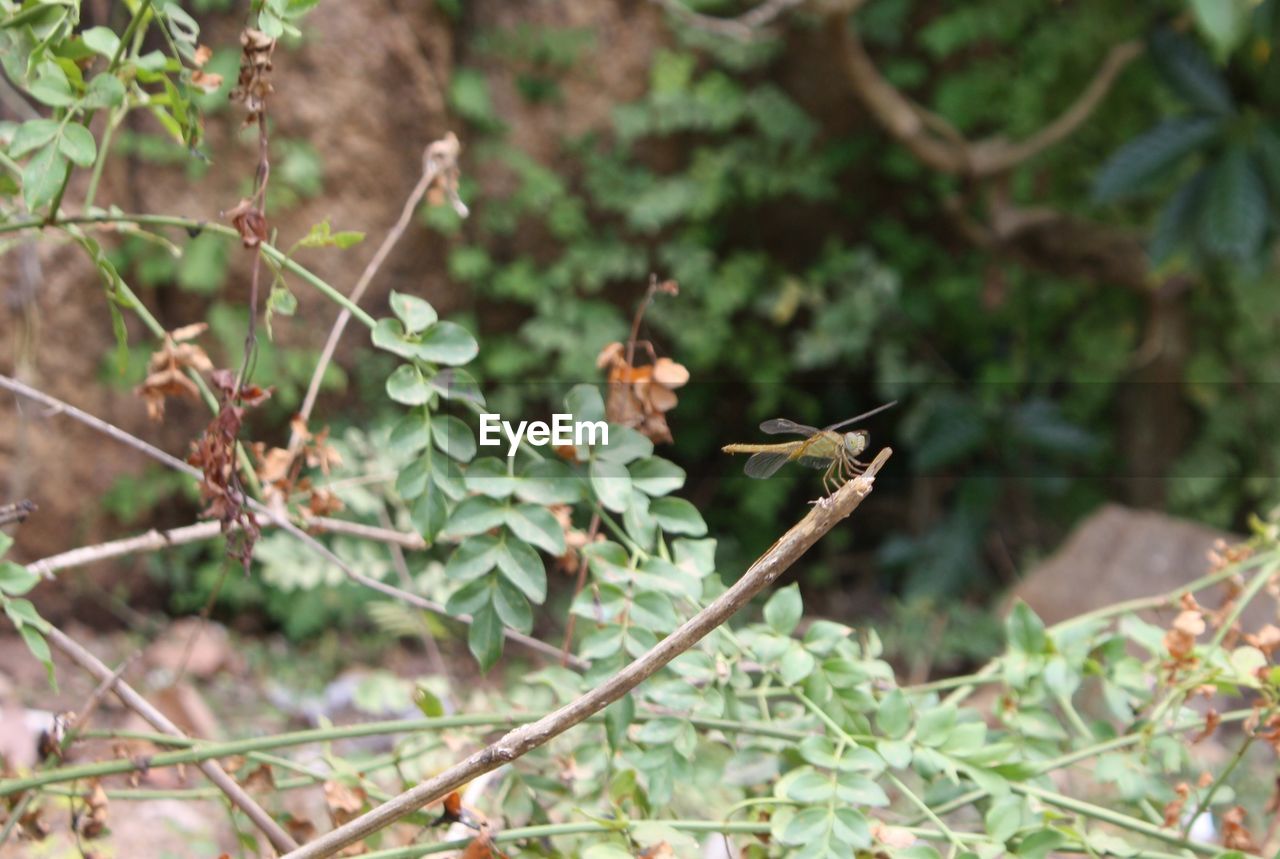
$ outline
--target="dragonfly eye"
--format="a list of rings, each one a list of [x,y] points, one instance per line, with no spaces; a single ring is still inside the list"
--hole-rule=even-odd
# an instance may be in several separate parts
[[[862,431],[849,432],[845,434],[845,446],[849,454],[856,457],[866,449],[868,442],[868,434]]]

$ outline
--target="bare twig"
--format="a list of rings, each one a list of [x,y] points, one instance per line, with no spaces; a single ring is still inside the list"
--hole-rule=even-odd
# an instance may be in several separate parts
[[[121,701],[159,731],[178,738],[186,736],[179,728],[127,684],[120,680],[109,667],[59,629],[50,626],[44,635],[52,644],[76,663],[101,681],[110,683]],[[205,760],[198,764],[210,781],[221,790],[235,806],[239,808],[268,839],[277,851],[286,851],[299,849],[292,838],[213,760]]]
[[[0,526],[24,522],[29,515],[38,508],[29,500],[25,499],[17,502],[0,505]]]
[[[680,0],[650,0],[695,28],[740,41],[747,42],[757,38],[762,30],[787,11],[803,4],[807,0],[769,0],[736,17],[717,17],[697,12]]]
[[[214,538],[222,534],[221,523],[214,521],[207,521],[162,531],[154,529],[139,535],[78,548],[26,564],[27,569],[51,580],[55,572],[130,554],[162,550],[166,548]],[[308,528],[325,532],[343,534],[410,549],[421,549],[427,546],[421,535],[325,517],[311,517],[306,522]]]
[[[343,572],[352,581],[419,608],[468,624],[473,621],[470,615],[448,613],[443,605],[387,584],[360,573],[320,542],[279,512],[251,498],[246,498],[245,503]],[[196,479],[202,477],[199,470],[146,442],[103,420],[0,373],[0,387],[44,405],[55,414],[65,414],[172,468]],[[561,657],[559,649],[540,640],[508,628],[503,634],[512,641],[554,659]],[[575,656],[568,662],[571,667],[584,670],[589,663]]]
[[[442,175],[451,170],[455,170],[460,152],[460,144],[455,134],[449,133],[443,138],[432,143],[424,150],[422,175],[406,200],[398,219],[386,235],[382,243],[363,271],[349,297],[351,303],[358,305],[364,293],[392,250],[404,234],[417,207],[428,191]],[[301,426],[305,427],[314,407],[323,377],[352,314],[348,307],[344,307],[335,321],[311,378],[300,412]],[[295,428],[288,450],[294,455],[305,440]]]
[[[452,767],[310,843],[286,855],[285,859],[319,859],[333,854],[445,795],[476,777],[516,759],[556,737],[616,701],[726,621],[762,590],[774,582],[829,530],[848,516],[871,492],[875,476],[892,454],[886,447],[875,458],[864,474],[845,484],[830,498],[814,506],[806,516],[762,555],[734,585],[647,652],[589,692],[535,722],[516,729]]]

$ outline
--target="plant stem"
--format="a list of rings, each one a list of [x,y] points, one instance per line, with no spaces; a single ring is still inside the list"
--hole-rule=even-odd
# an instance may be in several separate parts
[[[116,130],[128,111],[127,105],[121,105],[121,107],[110,112],[90,179],[83,206],[85,210],[92,208],[105,166],[106,161]]]

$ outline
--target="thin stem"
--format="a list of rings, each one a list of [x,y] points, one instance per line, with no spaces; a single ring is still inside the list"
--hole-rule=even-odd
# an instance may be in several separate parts
[[[381,244],[362,272],[349,297],[350,305],[357,306],[371,282],[405,232],[417,207],[429,189],[438,178],[444,165],[437,157],[433,157],[433,147],[438,148],[438,142],[427,147],[423,156],[423,172],[405,202],[398,219],[384,238]],[[344,306],[330,331],[324,348],[313,372],[299,413],[304,424],[310,419],[323,377],[353,312],[349,307]],[[302,442],[296,433],[290,445],[290,450],[294,450]]]
[[[1206,809],[1211,805],[1213,797],[1242,761],[1257,735],[1246,733],[1237,750],[1225,768],[1218,775],[1201,797],[1193,811],[1186,819],[1182,832],[1182,838],[1189,838],[1191,830],[1195,822]],[[1275,706],[1268,708],[1260,714],[1257,722],[1261,725],[1266,725]]]
[[[90,179],[83,206],[87,210],[93,206],[115,132],[128,111],[127,105],[122,105],[110,112]]]
[[[254,754],[271,750],[332,741],[399,734],[426,734],[461,728],[508,728],[533,722],[545,717],[551,711],[533,711],[528,713],[470,714],[417,719],[379,721],[311,729],[214,743],[143,731],[84,731],[82,737],[138,740],[177,747],[177,751],[160,752],[147,758],[146,765],[151,769],[197,763],[206,760]],[[124,759],[111,760],[66,766],[0,782],[0,797],[52,784],[132,772],[141,766],[140,762]],[[701,729],[745,734],[795,742],[809,735],[805,732],[756,723],[722,719],[693,717],[690,723]],[[641,722],[666,717],[660,713],[640,712],[635,717]],[[595,723],[603,722],[603,716],[592,716],[588,721]],[[363,769],[373,769],[377,763],[369,763]]]
[[[43,228],[80,224],[95,225],[131,224],[141,226],[171,227],[187,230],[206,231],[231,238],[239,239],[239,233],[231,227],[214,222],[175,216],[108,213],[93,213],[59,217],[49,222],[42,219],[26,219],[0,224],[0,234]],[[301,278],[337,304],[350,310],[353,317],[370,329],[375,327],[376,319],[354,304],[342,293],[309,270],[288,257],[286,253],[268,242],[259,244],[260,250],[275,263]]]
[[[50,625],[43,633],[50,643],[99,680],[111,683],[118,698],[128,707],[160,731],[175,736],[184,736],[179,728],[116,675],[102,662],[59,629]],[[293,850],[298,845],[214,760],[204,760],[199,765],[201,770],[226,796],[229,801],[241,810],[268,839],[277,850]]]

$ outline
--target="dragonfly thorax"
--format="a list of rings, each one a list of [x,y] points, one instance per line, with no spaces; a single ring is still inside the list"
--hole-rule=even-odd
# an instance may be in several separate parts
[[[845,450],[849,456],[855,457],[862,453],[867,447],[869,439],[868,434],[864,431],[851,431],[843,434],[843,439]]]

